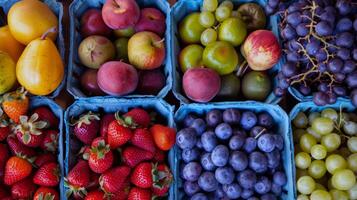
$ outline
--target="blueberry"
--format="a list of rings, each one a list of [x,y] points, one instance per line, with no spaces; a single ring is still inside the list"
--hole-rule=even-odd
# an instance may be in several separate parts
[[[193,195],[190,200],[208,200],[208,198],[205,194],[201,193],[196,193],[198,194]]]
[[[212,131],[206,131],[206,132],[202,134],[201,139],[202,146],[205,151],[208,152],[212,152],[212,151],[217,145],[217,139],[215,133]]]
[[[226,123],[222,123],[218,125],[215,129],[215,133],[217,137],[218,138],[222,140],[226,140],[230,138],[233,132],[233,131],[230,125]]]
[[[256,173],[249,169],[247,169],[241,172],[237,175],[237,180],[240,186],[245,189],[253,189],[254,186],[257,180]]]
[[[241,194],[241,196],[243,199],[247,199],[253,195],[254,193],[254,191],[249,189],[244,189]]]
[[[190,149],[186,149],[182,150],[182,155],[181,153],[183,161],[187,163],[195,160],[198,160],[200,153],[199,149],[194,147],[195,148]]]
[[[265,155],[263,153],[256,151],[254,152],[252,152],[249,156],[249,167],[253,170],[258,173],[263,173],[267,171],[268,167],[267,159]]]
[[[241,127],[245,130],[249,130],[256,125],[257,121],[257,117],[256,116],[253,112],[249,111],[244,111],[246,112],[243,112],[241,117],[240,122]]]
[[[267,177],[263,176],[257,179],[259,180],[255,183],[254,188],[255,192],[262,195],[263,194],[264,194],[268,193],[271,189],[271,183],[269,179]]]
[[[284,141],[283,136],[279,135],[280,134],[275,134],[273,135],[275,142],[275,147],[279,150],[283,150],[284,146]]]
[[[279,150],[275,149],[271,152],[267,153],[265,153],[267,159],[268,165],[269,168],[273,169],[278,167],[280,163],[280,154]]]
[[[211,172],[206,172],[202,173],[198,180],[198,183],[201,189],[207,192],[211,192],[217,189],[218,187],[218,183],[216,179],[215,178],[214,174]]]
[[[257,143],[256,139],[255,139],[252,137],[248,137],[247,139],[246,137],[245,143],[243,147],[244,151],[248,153],[250,153],[254,151],[256,149]]]
[[[206,114],[206,121],[208,126],[213,127],[217,126],[218,124],[222,122],[222,112],[220,110],[214,109],[210,111]]]
[[[230,138],[229,143],[229,148],[232,150],[237,150],[241,149],[244,144],[245,140],[245,137],[241,135],[234,135]]]
[[[238,183],[234,183],[227,185],[223,185],[223,189],[225,192],[228,198],[233,199],[238,199],[241,195],[242,190]]]
[[[233,135],[239,135],[245,138],[247,137],[247,133],[243,130],[241,129],[233,128]]]
[[[225,166],[228,162],[229,156],[229,151],[227,147],[223,145],[217,145],[212,152],[211,157],[212,161],[217,167],[221,167]]]
[[[240,111],[238,109],[230,108],[231,109],[226,109],[223,113],[223,121],[226,123],[233,125],[238,125],[240,121]]]
[[[182,149],[190,149],[194,147],[197,141],[196,135],[196,131],[194,129],[190,128],[184,128],[177,133],[176,140],[177,145]]]
[[[259,125],[269,129],[270,128],[273,126],[274,121],[272,117],[269,113],[265,112],[261,113],[258,116],[258,123]]]
[[[195,162],[191,162],[187,164],[186,164],[183,170],[183,177],[185,180],[192,181],[197,181],[201,173],[202,169],[201,165],[199,163]]]
[[[261,200],[257,197],[251,197],[246,200]]]
[[[234,181],[235,175],[233,169],[230,167],[219,167],[221,168],[217,168],[215,172],[215,177],[217,181],[221,184],[230,184]]]
[[[213,163],[211,159],[211,153],[204,153],[201,157],[200,162],[201,160],[201,164],[203,168],[204,169],[208,171],[212,171],[216,169],[216,167]]]
[[[198,117],[192,114],[188,114],[184,119],[184,126],[187,127],[192,126],[190,125],[194,122],[193,121]]]
[[[246,169],[248,165],[248,158],[245,153],[244,153],[240,151],[233,151],[230,156],[229,161],[230,166],[236,171],[242,171]]]
[[[183,187],[184,191],[186,195],[191,196],[200,191],[200,188],[197,182],[185,181]]]
[[[260,199],[263,200],[277,200],[277,197],[273,194],[270,193],[262,195]]]
[[[285,185],[287,182],[287,178],[284,172],[280,171],[277,171],[273,176],[273,182],[278,185],[281,186]]]
[[[271,134],[264,134],[262,135],[258,138],[257,145],[260,150],[264,152],[270,152],[274,150],[275,146],[275,140],[273,135]]]
[[[204,120],[200,118],[198,118],[194,120],[190,126],[190,127],[194,129],[198,135],[201,135],[206,129],[206,124]]]
[[[250,131],[250,136],[256,138],[257,136],[267,132],[267,129],[261,126],[254,126]]]
[[[272,183],[271,190],[271,192],[277,196],[280,196],[282,192],[282,187],[274,183]]]

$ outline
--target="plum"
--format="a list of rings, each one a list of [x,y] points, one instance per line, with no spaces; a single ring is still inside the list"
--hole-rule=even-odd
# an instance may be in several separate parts
[[[102,17],[101,10],[97,9],[89,9],[82,15],[81,20],[81,33],[83,37],[86,37],[91,35],[95,35],[110,36],[110,35],[112,31],[104,22]]]
[[[188,98],[194,101],[199,102],[207,102],[211,100],[216,96],[219,91],[221,87],[221,81],[219,76],[214,70],[207,68],[191,68],[185,72],[182,82],[183,86],[183,89]]]
[[[82,75],[80,79],[80,82],[82,87],[88,94],[89,95],[101,95],[105,94],[100,88],[98,85],[97,80],[97,70],[93,69],[87,69]]]
[[[146,70],[144,71],[140,71],[139,76],[139,80],[138,87],[137,89],[139,93],[144,94],[156,94],[164,87],[166,82],[165,77],[165,76],[162,71],[158,70]]]
[[[138,84],[138,74],[136,70],[133,66],[123,62],[119,61],[111,61],[102,65],[98,72],[97,81],[99,86],[105,93],[116,96],[120,96],[128,94],[134,91]]]

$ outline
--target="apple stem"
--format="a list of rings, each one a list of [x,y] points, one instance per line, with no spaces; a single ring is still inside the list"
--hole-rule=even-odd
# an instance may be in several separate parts
[[[242,64],[238,66],[238,70],[236,74],[239,78],[240,77],[245,74],[245,73],[249,66],[248,65],[247,61],[245,59]]]
[[[53,27],[49,29],[41,36],[41,38],[39,39],[43,40],[51,33],[56,33],[57,31],[57,27]]]
[[[158,47],[161,43],[165,41],[165,38],[164,38],[159,41],[153,42],[153,45],[156,47]]]

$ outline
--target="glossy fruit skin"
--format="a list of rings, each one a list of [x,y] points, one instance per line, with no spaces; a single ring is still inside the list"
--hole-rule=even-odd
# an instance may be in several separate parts
[[[14,184],[11,188],[12,198],[17,199],[26,199],[31,198],[33,193],[34,193],[36,189],[36,185],[32,182],[30,178],[29,178],[22,180]]]
[[[101,189],[106,192],[115,193],[119,191],[120,191],[125,184],[126,181],[128,181],[127,178],[129,175],[131,171],[131,170],[129,167],[125,166],[120,166],[111,169],[102,174],[99,180],[100,181]]]
[[[90,177],[89,179],[90,170],[89,166],[87,162],[88,161],[80,160],[70,171],[67,176],[67,178],[66,182],[70,185],[74,187],[87,187],[89,184]]]
[[[165,15],[159,10],[155,8],[144,8],[142,9],[141,10],[141,15],[139,20],[135,27],[136,32],[147,31],[155,32],[156,33],[161,36],[165,33],[166,27],[165,21],[166,19]]]
[[[132,168],[144,161],[148,161],[152,159],[154,155],[154,153],[149,151],[144,150],[137,147],[134,147],[130,146],[126,148],[125,148],[122,154],[122,159],[125,164]]]
[[[59,172],[59,167],[57,163],[48,163],[44,165],[34,174],[33,181],[35,184],[47,187],[54,187],[58,185],[60,180],[59,176],[60,170]]]
[[[152,195],[150,191],[150,190],[138,188],[139,187],[133,187],[130,191],[129,193],[128,200],[150,200],[152,199]]]
[[[164,73],[159,69],[155,70],[150,70],[140,71],[139,74],[139,80],[137,88],[137,91],[142,94],[150,94],[154,95],[158,94],[165,85],[166,83],[166,78]]]
[[[105,198],[104,199],[105,194],[103,192],[99,190],[94,190],[96,191],[92,191],[87,194],[84,200],[104,200]]]
[[[6,140],[13,155],[21,154],[24,155],[28,157],[32,157],[36,155],[36,154],[35,150],[22,144],[17,138],[13,136],[9,136]]]
[[[0,82],[2,83],[0,86],[0,94],[6,93],[7,92],[13,88],[16,83],[16,65],[13,59],[13,58],[10,57],[10,55],[0,50],[0,74],[1,74],[0,78]]]
[[[147,111],[141,108],[134,108],[130,110],[125,114],[123,115],[125,118],[129,118],[136,124],[140,127],[145,128],[149,126],[151,122],[151,117]]]
[[[0,44],[0,51],[2,51],[10,55],[14,62],[16,62],[21,55],[25,47],[25,46],[17,41],[12,35],[8,26],[2,26],[4,27],[0,27],[0,40],[3,41],[7,41]]]
[[[80,118],[76,123],[73,130],[75,136],[82,142],[87,145],[90,145],[95,138],[96,138],[98,131],[100,127],[99,118],[95,115],[90,112],[90,113],[84,115],[80,117]],[[90,117],[88,121],[88,123],[85,119],[89,116]]]
[[[90,169],[94,172],[99,174],[104,172],[110,168],[112,166],[114,158],[113,153],[110,149],[109,145],[106,144],[103,138],[100,137],[93,141],[92,146],[90,152],[89,159],[88,161]],[[99,144],[94,144],[97,139],[98,143]]]
[[[223,21],[218,30],[218,36],[219,40],[224,41],[231,43],[234,47],[236,47],[243,43],[243,42],[246,37],[247,33],[247,29],[245,23],[239,18],[233,18],[233,17],[227,19]]]
[[[259,29],[264,29],[266,24],[266,18],[265,13],[261,6],[255,3],[245,3],[238,8],[238,12],[247,26],[248,31],[253,31]]]
[[[199,22],[200,15],[197,11],[186,16],[180,23],[178,29],[180,37],[180,38],[184,43],[189,44],[199,44],[200,42],[200,38],[201,34],[205,29]]]
[[[131,138],[133,133],[132,132],[128,127],[125,127],[115,120],[110,123],[108,127],[107,141],[111,148],[112,149],[118,148],[128,142]]]
[[[143,162],[145,163],[141,163],[135,167],[130,177],[131,183],[138,187],[148,189],[146,188],[151,188],[153,184],[153,173],[152,175],[153,168],[153,164],[148,162]]]
[[[28,45],[32,41],[42,36],[45,32],[54,27],[58,27],[58,19],[48,6],[44,3],[40,1],[36,0],[28,0],[15,3],[10,9],[8,13],[8,24],[11,32],[15,39],[23,44]],[[50,33],[48,37],[52,40],[56,40],[57,33]],[[54,61],[54,57],[49,57]],[[45,65],[48,66],[54,66],[53,65]]]
[[[187,71],[189,69],[194,67],[198,67],[203,66],[202,60],[203,50],[204,50],[202,46],[197,44],[191,44],[182,49],[179,55],[179,63],[181,70],[183,73]]]
[[[245,75],[242,81],[242,91],[244,96],[248,99],[257,100],[261,101],[265,100],[271,91],[271,83],[269,78],[264,72],[260,72],[252,71]]]
[[[103,95],[105,94],[100,88],[98,85],[97,80],[97,73],[98,71],[94,69],[87,69],[81,76],[80,81],[82,88],[90,95]]]
[[[153,137],[150,131],[146,129],[135,129],[134,132],[133,136],[131,139],[131,143],[135,146],[143,149],[150,152],[155,152],[156,149]]]
[[[172,128],[157,124],[155,125],[153,125],[150,129],[150,131],[154,139],[156,146],[160,149],[164,151],[167,151],[172,148],[175,143],[176,133],[174,129]]]
[[[104,22],[102,16],[101,10],[97,9],[89,9],[82,15],[81,20],[81,33],[83,37],[86,37],[92,35],[97,35],[110,36],[110,35],[112,31]]]
[[[37,113],[38,115],[38,121],[45,121],[47,124],[46,128],[58,128],[59,123],[59,119],[55,116],[49,107],[41,106],[42,107],[37,107],[33,112],[32,114]]]
[[[22,158],[14,156],[9,159],[6,164],[5,169],[4,183],[7,185],[12,185],[17,182],[24,179],[30,175],[32,170],[32,167],[30,163],[26,160]]]
[[[100,124],[100,136],[104,138],[106,138],[108,132],[108,128],[110,123],[115,120],[115,118],[114,114],[112,114],[108,113],[110,114],[105,114],[102,118]]]
[[[138,21],[140,16],[140,9],[138,5],[135,0],[109,0],[104,3],[102,10],[102,13],[103,19],[106,25],[115,30],[118,29],[123,29],[134,26]]]

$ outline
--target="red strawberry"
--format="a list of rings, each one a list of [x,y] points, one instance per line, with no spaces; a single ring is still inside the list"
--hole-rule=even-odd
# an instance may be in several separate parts
[[[90,176],[90,170],[87,162],[83,160],[80,160],[70,171],[65,179],[65,186],[70,189],[68,189],[65,196],[69,197],[73,192],[75,196],[78,196],[83,197],[83,194],[87,193],[86,192],[86,188],[89,184],[90,183],[90,179],[89,174]]]
[[[159,164],[157,167],[158,173],[159,171],[158,176],[162,175],[166,178],[160,178],[159,181],[154,184],[152,188],[154,195],[162,197],[167,195],[171,184],[173,180],[172,174],[171,174],[170,170],[167,165],[163,164]]]
[[[29,106],[29,98],[25,95],[27,95],[27,91],[25,91],[23,87],[22,87],[17,90],[9,93],[4,94],[2,98],[2,108],[9,118],[16,123],[19,123],[19,119],[21,115],[25,115],[27,113]]]
[[[59,122],[59,120],[58,119],[50,109],[50,108],[42,106],[43,107],[39,107],[34,110],[33,113],[37,113],[39,117],[39,120],[47,122],[47,124],[46,128],[58,128]]]
[[[142,127],[147,127],[149,126],[151,121],[151,117],[148,112],[147,113],[144,109],[138,108],[134,108],[132,109],[124,115],[125,118],[129,118],[124,120],[127,121],[128,119],[132,121],[136,124]]]
[[[132,136],[132,132],[130,128],[126,127],[124,126],[126,125],[122,125],[121,122],[116,120],[116,121],[111,122],[108,127],[107,139],[108,143],[112,149],[115,149],[121,146],[126,143],[130,140]]]
[[[75,121],[74,134],[75,136],[86,145],[90,145],[92,142],[97,136],[100,124],[99,121],[100,119],[98,115],[93,113],[89,111],[87,114],[82,115],[78,121],[76,123]]]
[[[0,143],[0,156],[1,154],[0,159],[0,183],[2,182],[5,170],[6,161],[8,160],[9,156],[9,152],[7,146],[7,145]]]
[[[31,178],[27,178],[16,183],[11,187],[11,192],[13,200],[14,199],[27,199],[32,198],[32,197],[35,192],[37,188],[35,184],[32,182]]]
[[[105,114],[102,118],[101,122],[100,123],[100,135],[104,138],[106,138],[108,130],[108,127],[111,122],[115,120],[115,115],[113,114]]]
[[[124,183],[124,185],[117,193],[113,194],[110,196],[110,200],[127,200],[129,194],[130,188],[130,181],[128,177],[127,179]]]
[[[143,189],[141,188],[134,187],[130,190],[128,200],[150,200],[152,199],[152,195],[150,190]]]
[[[105,198],[104,199],[105,194],[101,191],[100,190],[96,190],[94,191],[90,191],[85,198],[85,200],[104,200]]]
[[[80,149],[80,150],[77,155],[78,156],[82,155],[82,159],[87,160],[89,160],[90,151],[91,147],[88,145],[84,146]]]
[[[54,155],[55,154],[49,153],[43,153],[45,154],[40,154],[40,155],[36,157],[34,164],[38,167],[40,167],[47,163],[56,162],[57,159],[56,158]]]
[[[20,124],[16,126],[16,135],[19,141],[23,143],[25,145],[31,147],[36,147],[40,146],[43,140],[44,136],[44,135],[41,129],[45,128],[45,127],[47,123],[42,121],[38,121],[38,116],[37,114],[33,114],[29,119],[28,116],[20,116]]]
[[[122,158],[124,163],[130,167],[134,167],[138,164],[144,161],[147,161],[152,159],[154,155],[154,153],[132,146],[126,147],[122,154]]]
[[[11,132],[11,130],[9,126],[1,126],[1,123],[0,125],[0,141],[4,141]]]
[[[91,170],[96,173],[102,173],[111,167],[113,163],[113,153],[110,148],[109,145],[106,144],[104,139],[100,137],[98,141],[96,138],[93,142],[90,152],[89,160],[88,160]]]
[[[22,144],[17,138],[13,136],[9,136],[7,139],[7,142],[12,153],[12,155],[21,155],[25,156],[29,158],[35,156],[36,154],[35,150]]]
[[[161,163],[165,161],[166,156],[165,152],[159,149],[157,149],[154,155],[153,160],[154,162],[158,162]]]
[[[59,196],[58,192],[54,189],[46,187],[39,187],[35,193],[33,200],[59,200]]]
[[[152,190],[154,195],[159,197],[163,197],[168,195],[168,192],[170,188],[170,186],[166,186],[162,187],[153,187]]]
[[[90,182],[88,186],[87,187],[88,190],[92,190],[96,189],[100,187],[99,182],[100,174],[99,174],[92,172],[90,174]]]
[[[172,128],[157,124],[155,125],[154,125],[150,128],[150,132],[152,133],[154,140],[155,143],[158,148],[164,151],[167,151],[171,149],[175,143],[176,137],[176,131]]]
[[[53,187],[58,185],[59,184],[60,176],[60,171],[59,167],[57,163],[49,163],[45,164],[41,167],[38,170],[35,174],[33,178],[33,182],[38,185],[48,187]]]
[[[13,185],[13,184],[26,178],[30,175],[32,170],[32,166],[31,163],[24,159],[16,156],[12,156],[7,162],[5,168],[4,183],[7,185]]]
[[[109,193],[115,193],[119,192],[121,188],[123,188],[125,182],[131,171],[131,170],[129,167],[125,166],[121,166],[113,168],[109,170],[108,170],[102,174],[99,180],[101,188],[104,192]]]
[[[52,152],[56,152],[58,147],[58,142],[59,132],[55,130],[47,130],[43,132],[44,136],[44,138],[41,144],[41,148],[46,151]]]
[[[131,139],[131,143],[136,146],[143,149],[151,152],[155,152],[156,148],[155,149],[155,144],[152,136],[150,132],[146,129],[136,129],[134,132],[133,136]]]
[[[166,165],[159,165],[147,162],[143,162],[136,166],[131,176],[131,182],[138,187],[143,188],[160,187],[168,185],[170,185],[172,180],[172,175],[169,169]]]

